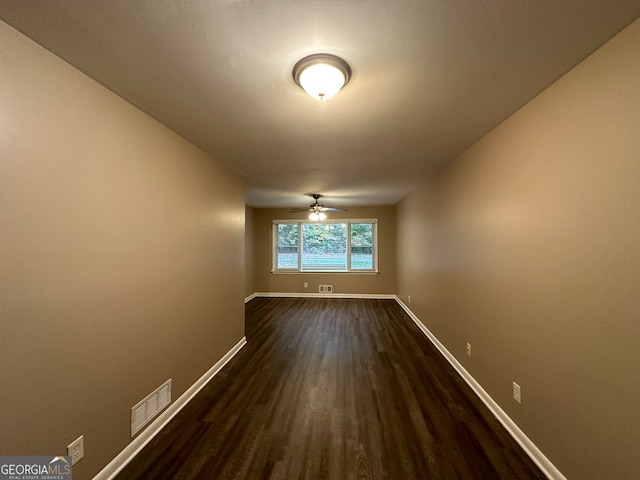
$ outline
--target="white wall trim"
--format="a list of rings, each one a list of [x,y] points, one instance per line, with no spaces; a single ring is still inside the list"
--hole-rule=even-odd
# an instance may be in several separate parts
[[[168,424],[171,420],[241,349],[247,342],[245,337],[244,337],[212,367],[179,397],[144,430],[134,439],[108,464],[92,479],[94,480],[111,480]]]
[[[244,302],[245,304],[252,300],[253,299],[257,296],[257,293],[254,293],[245,298]]]
[[[426,336],[471,388],[474,392],[493,414],[501,423],[507,431],[516,441],[549,479],[554,480],[567,480],[566,478],[526,435],[498,404],[458,361],[438,339],[400,299],[396,296],[395,298],[397,302]]]
[[[397,299],[396,294],[361,294],[339,293],[332,293],[328,294],[322,293],[289,293],[267,292],[257,292],[252,295],[252,298],[259,297],[270,297],[293,298],[352,298],[375,299]]]

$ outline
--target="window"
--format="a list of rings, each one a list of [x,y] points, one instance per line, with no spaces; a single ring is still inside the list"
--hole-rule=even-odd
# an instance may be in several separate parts
[[[377,271],[377,220],[340,220],[321,222],[297,221],[274,221],[273,227],[274,237],[273,265],[275,271],[294,271],[367,272]]]

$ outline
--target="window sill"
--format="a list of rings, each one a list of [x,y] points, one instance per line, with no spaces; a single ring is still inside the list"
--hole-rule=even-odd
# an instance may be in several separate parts
[[[282,274],[286,275],[297,274],[329,274],[352,275],[376,275],[381,273],[378,271],[354,271],[332,270],[316,270],[312,271],[306,270],[302,271],[298,270],[271,270],[271,273],[279,275]]]

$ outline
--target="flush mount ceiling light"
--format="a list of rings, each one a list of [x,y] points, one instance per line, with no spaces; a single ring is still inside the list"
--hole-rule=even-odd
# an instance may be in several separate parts
[[[293,77],[296,83],[300,86],[312,97],[319,100],[326,100],[332,97],[349,81],[351,74],[351,70],[348,64],[342,59],[334,55],[328,54],[314,54],[303,58],[297,62],[293,69]]]

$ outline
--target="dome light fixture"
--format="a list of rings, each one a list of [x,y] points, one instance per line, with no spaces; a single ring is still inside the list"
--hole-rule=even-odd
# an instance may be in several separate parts
[[[334,55],[328,54],[314,54],[303,58],[296,63],[293,69],[293,77],[296,83],[301,87],[312,97],[318,100],[326,100],[334,96],[349,81],[351,74],[351,70],[346,61]]]

